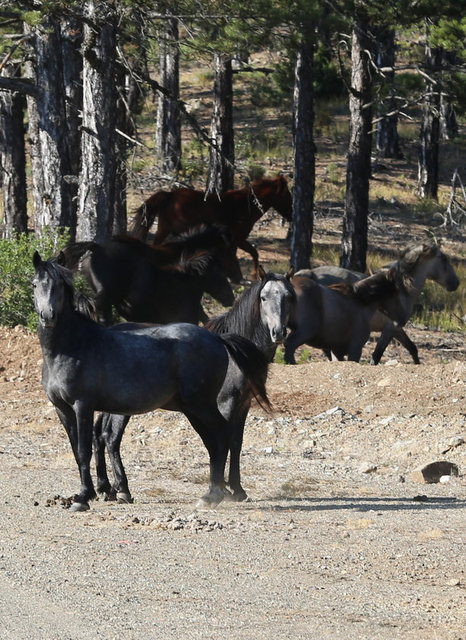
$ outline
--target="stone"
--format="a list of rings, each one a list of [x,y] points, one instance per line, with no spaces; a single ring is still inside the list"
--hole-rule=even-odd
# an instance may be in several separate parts
[[[411,477],[414,482],[423,483],[439,483],[442,476],[458,476],[458,465],[448,461],[437,461],[428,464],[412,472]]]

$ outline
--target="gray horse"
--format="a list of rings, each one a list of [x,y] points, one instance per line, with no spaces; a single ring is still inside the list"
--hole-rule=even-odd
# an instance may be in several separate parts
[[[415,364],[420,364],[417,348],[402,328],[411,316],[416,302],[427,279],[431,280],[439,284],[448,291],[455,291],[459,285],[459,280],[448,258],[434,241],[420,243],[413,243],[404,250],[399,260],[390,263],[386,268],[391,267],[397,270],[405,285],[399,301],[403,309],[401,317],[395,318],[379,310],[373,314],[370,325],[371,332],[381,333],[372,356],[372,364],[378,364],[387,346],[392,339],[398,340],[408,351],[411,355]],[[319,284],[327,286],[338,283],[352,284],[368,277],[367,274],[346,269],[332,265],[325,265],[297,272],[297,275],[310,277]]]
[[[378,308],[384,309],[393,317],[402,318],[403,308],[399,301],[408,295],[403,289],[403,283],[399,278],[395,269],[389,269],[352,284],[336,284],[329,287],[320,284],[307,275],[296,274],[291,280],[296,293],[297,302],[292,312],[289,323],[291,331],[285,341],[285,362],[295,364],[294,352],[300,345],[305,344],[322,349],[330,359],[333,355],[342,361],[346,355],[349,360],[359,362],[363,347],[369,336],[372,318]]]

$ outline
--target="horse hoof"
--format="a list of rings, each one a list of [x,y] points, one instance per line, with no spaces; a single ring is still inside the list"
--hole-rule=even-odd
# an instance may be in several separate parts
[[[220,502],[224,499],[225,493],[223,489],[217,489],[211,491],[205,495],[200,498],[196,505],[197,508],[213,508],[217,507]]]
[[[244,490],[238,492],[234,492],[231,498],[232,502],[238,502],[249,501],[249,500],[248,496]]]
[[[128,493],[122,492],[117,492],[116,497],[117,502],[120,504],[132,504],[133,500],[132,496]]]
[[[72,512],[83,512],[89,510],[90,508],[88,503],[77,502],[73,502],[68,509]]]

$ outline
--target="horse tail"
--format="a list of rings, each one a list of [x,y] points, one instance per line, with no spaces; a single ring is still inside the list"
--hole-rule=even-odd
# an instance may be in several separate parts
[[[219,336],[231,356],[247,379],[251,387],[252,392],[259,405],[266,411],[271,411],[271,404],[268,398],[266,390],[266,383],[268,372],[268,361],[264,354],[249,340],[236,334],[228,333]]]
[[[79,269],[82,256],[88,251],[94,251],[99,246],[97,243],[90,241],[84,241],[68,244],[62,251],[65,261],[65,266],[72,271],[75,272]]]
[[[130,233],[141,240],[145,241],[147,237],[148,233],[158,214],[159,210],[168,206],[172,197],[172,192],[161,190],[151,196],[139,207],[135,211],[130,227]]]

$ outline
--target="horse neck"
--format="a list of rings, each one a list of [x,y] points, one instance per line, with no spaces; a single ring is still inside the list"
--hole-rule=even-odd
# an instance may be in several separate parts
[[[412,271],[410,275],[412,280],[412,286],[419,292],[423,287],[427,278],[429,277],[429,261],[419,261],[415,266]]]
[[[79,343],[79,337],[82,331],[83,326],[93,322],[70,307],[66,306],[61,313],[54,328],[49,328],[43,327],[39,322],[38,333],[43,355],[45,360],[53,359],[57,355],[61,353],[67,353]]]

